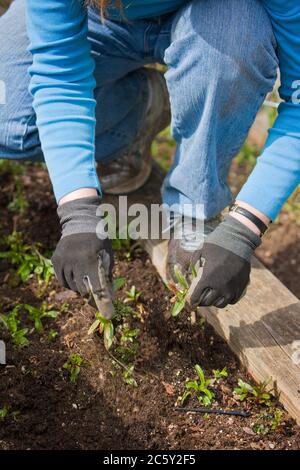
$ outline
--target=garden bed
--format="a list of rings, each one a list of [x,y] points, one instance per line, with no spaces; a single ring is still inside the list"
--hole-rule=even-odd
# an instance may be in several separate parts
[[[96,313],[80,298],[68,291],[61,289],[53,279],[46,288],[37,282],[36,276],[21,283],[11,263],[4,259],[0,260],[0,314],[8,315],[16,305],[22,305],[18,313],[21,328],[27,328],[26,338],[31,342],[25,347],[14,346],[9,332],[1,326],[1,336],[7,343],[7,365],[0,368],[0,449],[243,449],[300,449],[300,429],[275,400],[259,398],[255,401],[250,393],[241,403],[242,392],[235,392],[239,379],[254,385],[224,341],[199,317],[191,319],[187,313],[183,313],[175,319],[171,317],[172,295],[162,283],[146,254],[137,246],[124,246],[117,250],[115,277],[125,279],[125,284],[118,289],[119,308],[125,312],[117,327],[116,344],[107,352],[99,335],[87,334]],[[55,204],[46,172],[40,165],[27,166],[21,175],[18,164],[1,168],[0,184],[1,237],[5,239],[14,230],[21,233],[28,244],[42,243],[38,248],[41,253],[52,252],[59,235],[59,227],[55,212]],[[294,281],[299,265],[299,253],[290,248],[299,242],[294,212],[285,211],[268,236],[267,242],[260,251],[260,256],[291,290],[299,296],[299,285]],[[217,379],[208,387],[213,393],[212,408],[251,412],[251,417],[194,414],[176,410],[185,389],[186,380],[198,378],[194,367],[197,363],[202,367],[206,378],[212,378],[225,367],[228,375]],[[43,332],[38,332],[24,304],[39,308],[46,301],[45,311],[56,311],[55,318],[43,317]],[[201,406],[194,392],[185,406],[193,407]],[[70,375],[71,362],[84,363]],[[134,299],[128,293],[134,285],[140,297]],[[242,178],[242,165],[232,168]]]

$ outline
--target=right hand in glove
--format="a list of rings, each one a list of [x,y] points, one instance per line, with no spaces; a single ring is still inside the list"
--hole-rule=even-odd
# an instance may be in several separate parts
[[[110,240],[105,235],[101,229],[101,216],[95,214],[102,200],[97,196],[93,197],[86,197],[62,204],[57,210],[62,230],[62,235],[53,255],[52,260],[56,276],[60,284],[65,287],[79,293],[83,296],[90,295],[90,299],[103,316],[109,319],[113,317],[114,311],[112,300],[112,280],[113,254]]]
[[[227,214],[217,228],[210,234],[206,238],[200,254],[200,267],[196,277],[192,281],[187,295],[187,299],[192,308],[196,306],[215,306],[219,308],[223,308],[230,304],[235,304],[243,296],[250,280],[251,260],[255,250],[261,243],[260,237],[244,224]]]

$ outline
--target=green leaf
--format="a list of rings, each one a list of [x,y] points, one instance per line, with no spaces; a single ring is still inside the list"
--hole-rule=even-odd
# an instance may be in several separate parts
[[[54,340],[58,335],[58,332],[56,330],[52,329],[50,329],[48,333],[48,337],[50,340]]]
[[[185,388],[188,390],[192,390],[191,389],[198,391],[198,383],[195,379],[194,381],[189,381],[185,384]]]
[[[177,265],[175,265],[173,269],[174,269],[174,273],[177,281],[180,286],[184,289],[187,290],[189,287],[187,282],[185,278],[181,272],[179,266]]]
[[[13,341],[15,345],[21,347],[25,347],[29,345],[30,343],[26,336],[27,332],[28,334],[28,330],[29,329],[25,328],[17,331],[13,336]]]
[[[213,374],[216,380],[217,379],[224,378],[228,377],[228,372],[226,367],[225,367],[221,370],[217,369],[213,369]]]
[[[245,382],[241,379],[238,380],[238,385],[242,388],[249,391],[250,392],[252,392],[253,391],[253,387],[249,384]]]
[[[82,366],[86,366],[87,362],[78,354],[74,353],[69,358],[63,365],[63,368],[67,370],[69,373],[69,378],[70,382],[74,383],[77,382],[78,377]]]
[[[175,317],[184,309],[185,305],[185,300],[182,300],[175,302],[173,306],[172,311],[171,313],[173,317]]]
[[[114,334],[114,330],[112,322],[110,322],[104,326],[104,344],[106,349],[109,350],[112,345],[113,341]]]
[[[89,329],[88,331],[88,335],[90,335],[94,333],[98,328],[100,324],[100,320],[98,319],[96,319],[92,324]]]
[[[194,279],[196,278],[198,273],[197,272],[196,268],[193,264],[193,266],[191,266],[191,270],[192,276]]]
[[[9,329],[9,323],[8,316],[7,316],[3,314],[1,314],[0,317],[0,319],[5,327],[5,328]]]
[[[181,399],[181,403],[182,405],[186,403],[191,396],[191,392],[189,391],[185,391]]]
[[[127,280],[123,277],[118,277],[120,278],[115,278],[113,281],[113,291],[116,292],[123,287],[126,281]]]
[[[211,406],[211,399],[210,401],[209,397],[205,396],[199,396],[198,398],[199,402],[203,403],[203,405],[207,407]]]
[[[34,273],[36,274],[40,274],[38,275],[42,274],[43,270],[43,266],[40,265],[38,266],[34,269]]]
[[[0,409],[0,419],[2,419],[6,417],[7,417],[7,416],[9,412],[9,407],[6,405],[5,405],[1,408]]]
[[[205,395],[210,399],[208,400],[212,400],[213,399],[215,395],[214,392],[210,391],[212,390],[206,389],[204,391]]]
[[[43,329],[43,325],[40,319],[41,318],[35,318],[34,325],[35,323],[35,328],[38,333],[42,333],[44,328]]]
[[[58,316],[60,312],[55,310],[48,310],[50,311],[46,311],[43,315],[45,317],[56,319]]]
[[[26,282],[29,278],[31,273],[31,269],[30,268],[27,264],[23,264],[19,269],[17,272],[20,277],[22,281],[22,282]]]
[[[129,385],[136,387],[138,387],[138,385],[133,375],[134,373],[134,365],[132,365],[128,367],[128,369],[123,372],[123,379],[126,384]]]
[[[205,383],[205,377],[203,369],[197,364],[196,366],[195,364],[195,369],[202,385],[203,384]]]

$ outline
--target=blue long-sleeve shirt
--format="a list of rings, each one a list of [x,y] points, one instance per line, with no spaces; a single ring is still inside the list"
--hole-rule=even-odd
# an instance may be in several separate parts
[[[30,68],[31,79],[30,90],[33,95],[41,144],[57,200],[74,190],[85,187],[100,189],[95,167],[94,146],[95,122],[95,103],[93,92],[95,85],[93,75],[94,66],[87,37],[87,18],[83,3],[77,0],[27,0],[27,23],[33,62]],[[281,75],[280,95],[284,101],[279,107],[279,115],[270,133],[264,150],[247,182],[237,197],[274,219],[285,201],[300,182],[300,0],[261,0],[270,15],[277,41]],[[124,12],[128,19],[148,18],[176,10],[189,0],[123,0]],[[111,8],[109,14],[113,17],[116,11]]]

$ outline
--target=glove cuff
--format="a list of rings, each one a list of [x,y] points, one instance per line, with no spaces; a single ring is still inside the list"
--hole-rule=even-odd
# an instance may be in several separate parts
[[[62,238],[71,235],[82,233],[96,233],[97,224],[100,222],[100,215],[97,215],[97,210],[101,202],[101,198],[97,196],[82,198],[66,203],[58,207],[57,212],[60,222],[62,230]]]
[[[214,244],[222,247],[234,253],[249,262],[251,261],[251,258],[255,249],[259,247],[262,243],[261,238],[250,229],[242,223],[228,214],[226,214],[223,221],[207,238],[206,243]]]

